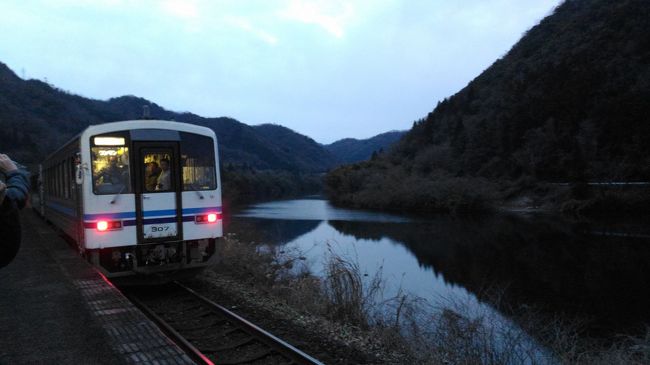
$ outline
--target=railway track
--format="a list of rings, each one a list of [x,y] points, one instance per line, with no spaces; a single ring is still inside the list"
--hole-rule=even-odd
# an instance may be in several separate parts
[[[180,283],[176,282],[167,286],[154,289],[127,289],[123,292],[128,298],[155,322],[197,362],[205,364],[318,364],[322,363],[243,318]]]

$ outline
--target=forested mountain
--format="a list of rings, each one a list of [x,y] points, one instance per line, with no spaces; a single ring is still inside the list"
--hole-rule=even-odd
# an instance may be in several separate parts
[[[22,80],[4,64],[0,63],[0,147],[4,153],[8,153],[15,159],[25,164],[34,164],[89,125],[129,119],[139,119],[142,115],[144,105],[149,105],[151,118],[191,123],[209,127],[215,131],[219,139],[222,163],[264,169],[275,169],[306,172],[322,172],[335,165],[336,159],[318,143],[287,128],[271,125],[252,127],[231,118],[204,118],[194,114],[169,111],[145,99],[132,96],[124,96],[103,101],[90,99],[68,93],[37,80]]]
[[[483,189],[491,183],[524,179],[537,182],[615,181],[650,181],[650,0],[566,0],[536,26],[529,30],[513,48],[456,94],[440,102],[431,113],[416,123],[392,151],[373,161],[339,168],[328,176],[327,184],[332,195],[339,203],[357,206],[433,211],[450,209],[442,200],[451,197],[472,206],[478,196],[473,191]]]
[[[319,170],[323,170],[321,166],[330,167],[337,163],[335,157],[319,144],[311,138],[296,132],[286,127],[275,124],[264,124],[251,127],[259,134],[269,140],[274,142],[280,149],[284,153],[292,156],[293,159],[302,166],[304,170],[315,170],[311,165],[319,167]]]
[[[370,159],[373,154],[378,154],[381,152],[386,151],[400,139],[406,132],[402,131],[392,131],[383,133],[370,138],[361,140],[352,138],[345,138],[324,146],[328,151],[336,157],[338,162],[343,163],[351,163],[363,161]]]

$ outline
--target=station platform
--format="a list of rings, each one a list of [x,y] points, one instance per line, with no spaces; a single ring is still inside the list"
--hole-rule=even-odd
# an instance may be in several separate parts
[[[89,264],[79,256],[57,232],[30,210],[25,209],[21,215],[23,237],[20,250],[14,261],[0,271],[0,365],[16,364],[195,364],[192,360]]]

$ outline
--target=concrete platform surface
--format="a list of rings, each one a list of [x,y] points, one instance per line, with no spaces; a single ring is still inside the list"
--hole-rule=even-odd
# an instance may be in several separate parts
[[[194,362],[118,291],[106,281],[84,260],[48,225],[31,211],[26,210],[21,214],[23,238],[20,252],[14,261],[0,271],[0,364],[194,364]]]

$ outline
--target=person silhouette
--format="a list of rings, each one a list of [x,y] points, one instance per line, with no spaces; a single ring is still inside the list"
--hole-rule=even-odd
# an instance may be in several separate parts
[[[170,164],[168,159],[161,159],[160,164],[161,172],[157,179],[157,183],[156,190],[163,191],[171,190]]]
[[[29,194],[29,181],[26,173],[19,170],[15,163],[5,154],[0,154],[0,173],[4,179],[0,187],[0,194],[1,198],[0,203],[0,268],[6,266],[14,259],[18,252],[21,241],[21,230],[19,212],[26,204]]]
[[[161,170],[156,162],[149,162],[146,167],[145,178],[145,187],[147,191],[152,191],[156,190],[156,187],[158,182],[158,178],[161,173]]]

